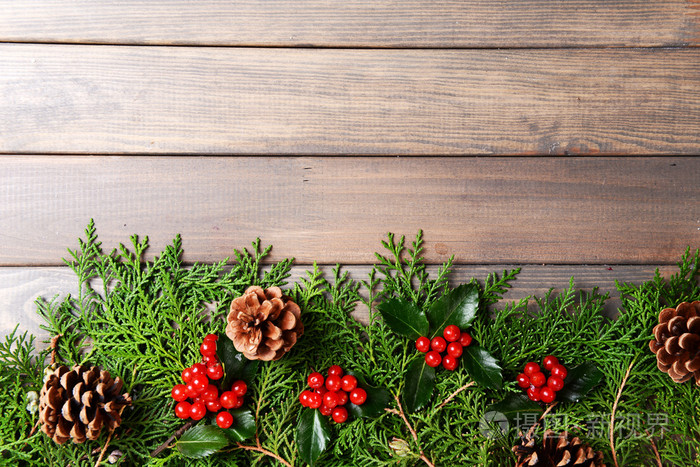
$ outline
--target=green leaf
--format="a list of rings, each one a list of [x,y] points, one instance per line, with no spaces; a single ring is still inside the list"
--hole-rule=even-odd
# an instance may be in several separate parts
[[[411,339],[416,339],[422,336],[427,336],[429,329],[429,324],[424,312],[417,307],[413,303],[397,298],[392,298],[379,304],[378,309],[388,327],[396,333]]]
[[[240,409],[236,410],[232,410],[229,412],[233,415],[234,421],[230,428],[222,430],[231,442],[241,442],[251,438],[255,435],[256,427],[254,416],[251,410],[244,409]],[[213,423],[217,423],[214,419]]]
[[[201,458],[209,456],[229,444],[229,438],[224,434],[223,430],[215,426],[205,425],[198,425],[186,431],[176,443],[177,448],[183,456],[191,458]]]
[[[429,322],[432,335],[434,337],[442,334],[445,327],[453,324],[462,329],[468,328],[475,317],[478,306],[479,298],[479,293],[477,285],[473,283],[460,285],[460,286],[445,294],[431,305],[427,313],[427,318]]]
[[[492,412],[496,412],[502,414],[511,422],[519,418],[521,414],[530,413],[541,413],[542,409],[538,403],[531,400],[523,393],[512,395],[510,395],[501,401],[490,405],[485,409],[485,413]]]
[[[465,349],[462,357],[462,361],[467,371],[476,383],[484,387],[492,389],[500,389],[502,382],[501,368],[494,357],[489,354],[486,350],[479,346],[470,346]]]
[[[409,412],[414,412],[423,408],[430,400],[434,388],[435,380],[435,369],[427,365],[424,358],[419,358],[414,361],[406,372],[406,378],[402,398]]]
[[[556,394],[557,400],[564,402],[576,402],[585,397],[588,392],[601,382],[604,375],[593,362],[588,361],[569,370],[565,382],[564,388]]]
[[[222,388],[230,388],[233,382],[239,379],[243,380],[250,385],[256,374],[259,362],[256,360],[249,360],[241,353],[236,350],[231,340],[225,333],[219,333],[217,343],[217,356],[223,367],[224,371],[224,376],[221,383]]]
[[[391,397],[389,392],[385,389],[376,387],[369,385],[363,377],[352,372],[347,372],[358,378],[358,386],[364,389],[367,394],[367,399],[364,404],[359,406],[349,402],[346,407],[351,415],[356,418],[369,417],[374,417],[383,413],[388,404]]]
[[[330,426],[326,417],[322,415],[318,410],[309,409],[303,411],[297,426],[297,445],[300,456],[305,463],[312,464],[316,461],[326,448],[330,439]]]

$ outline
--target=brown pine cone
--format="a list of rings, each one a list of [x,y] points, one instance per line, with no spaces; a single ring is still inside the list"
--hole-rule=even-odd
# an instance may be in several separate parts
[[[132,403],[129,394],[120,394],[124,382],[118,377],[113,379],[108,371],[102,371],[97,367],[85,367],[77,365],[72,369],[62,365],[49,375],[40,393],[39,415],[42,431],[52,438],[57,444],[62,444],[71,439],[75,443],[83,443],[88,439],[93,440],[97,439],[103,426],[112,431],[121,424],[121,410]]]
[[[551,430],[547,430],[544,434],[542,441],[538,446],[534,437],[521,436],[521,444],[515,446],[511,449],[517,454],[516,467],[536,466],[541,467],[580,466],[578,467],[605,467],[602,453],[583,443],[578,437],[570,438],[567,432],[557,434]]]
[[[294,346],[304,330],[300,317],[301,309],[290,298],[284,295],[279,287],[272,287],[265,290],[257,286],[251,286],[239,297],[232,301],[227,320],[226,334],[233,342],[235,348],[250,360],[260,360],[267,361],[279,359]]]
[[[675,308],[667,308],[662,310],[659,315],[659,323],[655,326],[653,331],[655,338],[649,342],[650,349],[656,354],[658,368],[669,375],[677,384],[690,380],[694,375],[696,384],[700,386],[700,301],[695,301],[691,303],[683,302]]]

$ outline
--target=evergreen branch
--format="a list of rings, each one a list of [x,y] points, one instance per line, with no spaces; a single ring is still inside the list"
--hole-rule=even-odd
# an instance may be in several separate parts
[[[385,408],[385,411],[399,416],[401,418],[411,434],[415,442],[419,449],[419,454],[420,459],[424,461],[429,467],[435,467],[434,465],[425,455],[419,444],[417,433],[411,425],[406,416],[403,409],[398,395],[394,396],[398,409]]]
[[[614,438],[615,416],[620,398],[631,371],[636,361],[636,358],[633,358],[622,380],[618,391],[612,408],[610,420],[609,439],[611,451],[614,463],[616,467],[619,467],[617,456],[615,448]]]
[[[262,447],[258,438],[256,437],[256,446],[245,445],[239,442],[236,443],[236,446],[240,449],[247,451],[251,451],[258,452],[266,456],[272,457],[282,464],[288,467],[293,467],[292,464],[287,461],[278,455]]]
[[[440,409],[446,405],[455,397],[460,393],[465,390],[475,385],[475,382],[471,381],[466,384],[462,386],[455,391],[446,398],[441,404],[437,406],[436,410]]]

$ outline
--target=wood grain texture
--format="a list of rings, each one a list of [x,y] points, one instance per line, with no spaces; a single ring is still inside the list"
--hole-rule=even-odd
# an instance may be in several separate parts
[[[0,157],[0,265],[57,265],[93,216],[105,246],[114,247],[134,233],[150,236],[156,254],[179,232],[183,235],[186,261],[214,262],[233,254],[234,248],[244,248],[259,235],[265,244],[274,245],[273,258],[296,257],[300,263],[371,264],[387,231],[412,237],[421,229],[425,230],[427,260],[438,264],[454,254],[458,263],[654,264],[676,262],[686,247],[700,247],[700,157],[623,157],[421,158],[357,157],[329,158],[307,157],[5,156]]]
[[[479,154],[487,155],[698,154],[700,145],[700,49],[492,50],[371,50],[84,46],[80,45],[0,44],[0,153],[273,154],[299,155],[376,154],[420,155]]]
[[[575,289],[589,292],[596,286],[600,293],[610,292],[611,298],[606,302],[605,313],[613,317],[621,305],[615,286],[615,280],[637,284],[651,279],[657,267],[664,278],[675,272],[678,268],[662,265],[616,266],[543,266],[529,265],[524,267],[502,301],[495,305],[496,310],[506,305],[529,297],[528,308],[535,312],[537,308],[533,297],[543,297],[550,288],[556,293],[568,288],[570,278],[574,277]],[[49,301],[65,298],[68,294],[77,295],[78,283],[75,275],[66,267],[33,267],[6,268],[0,267],[0,339],[12,331],[18,324],[22,332],[26,330],[44,340],[49,337],[39,327],[43,322],[36,312],[35,302],[38,298]],[[456,266],[450,276],[450,283],[454,286],[467,282],[473,277],[482,282],[490,272],[500,273],[505,269],[512,270],[515,265],[494,265],[490,266]],[[367,264],[345,267],[354,280],[364,280],[371,268]],[[368,323],[368,308],[359,304],[353,316],[364,323]],[[292,269],[292,276],[288,279],[291,284],[304,275],[307,268],[297,266]],[[430,275],[435,275],[437,267],[428,267]],[[321,266],[326,273],[330,274],[331,266]]]
[[[0,40],[7,41],[143,44],[161,44],[359,47],[529,47],[616,46],[675,46],[698,43],[700,23],[694,13],[694,0],[632,0],[618,1],[568,0],[564,1],[528,0],[504,2],[493,0],[454,0],[450,1],[410,0],[399,2],[387,0],[351,0],[340,2],[317,0],[242,1],[206,0],[191,1],[159,0],[94,1],[90,0],[16,0],[0,4]]]

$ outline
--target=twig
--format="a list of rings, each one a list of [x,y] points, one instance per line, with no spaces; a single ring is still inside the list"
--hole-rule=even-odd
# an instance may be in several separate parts
[[[611,414],[609,434],[609,443],[610,443],[613,460],[616,467],[620,467],[619,466],[615,449],[614,438],[614,433],[615,415],[620,398],[624,387],[629,377],[632,368],[636,360],[636,357],[632,359],[632,360],[623,378],[612,408]]]
[[[288,467],[293,467],[292,464],[287,461],[278,455],[262,447],[260,443],[259,438],[256,437],[256,446],[243,445],[242,443],[238,442],[236,443],[238,448],[249,451],[259,452],[267,456],[271,457],[275,459],[279,462]]]
[[[466,384],[458,389],[445,399],[436,409],[437,410],[441,409],[443,407],[447,404],[455,397],[460,393],[470,387],[475,385],[475,381],[474,383],[473,381]]]
[[[558,403],[559,402],[555,402],[551,404],[550,404],[542,414],[539,418],[537,422],[530,427],[526,436],[529,439],[533,435],[534,431],[539,424],[544,418]]]
[[[29,434],[30,437],[35,433],[40,424],[40,420],[37,420],[37,421],[33,427]]]
[[[650,441],[657,463],[658,467],[663,467],[661,460],[660,455],[657,448],[653,438],[646,429],[645,432],[649,437],[650,435]]]
[[[417,434],[416,432],[410,424],[403,410],[398,396],[394,396],[399,410],[394,409],[390,409],[386,408],[385,411],[395,414],[401,417],[405,424],[409,430],[416,444],[418,445],[420,453],[420,459],[424,461],[429,467],[435,467],[433,463],[426,457],[419,444]]]
[[[188,429],[196,422],[193,421],[189,421],[179,429],[167,440],[150,454],[151,457],[156,457],[167,448],[168,448],[171,442],[178,438]]]
[[[63,335],[64,334],[59,334],[51,338],[50,344],[51,354],[51,365],[54,365],[56,361],[57,349],[56,351],[58,341]]]
[[[114,430],[110,431],[110,432],[105,444],[100,452],[100,454],[95,464],[95,467],[98,467],[102,461],[102,460],[111,441],[112,437],[114,433]]]

